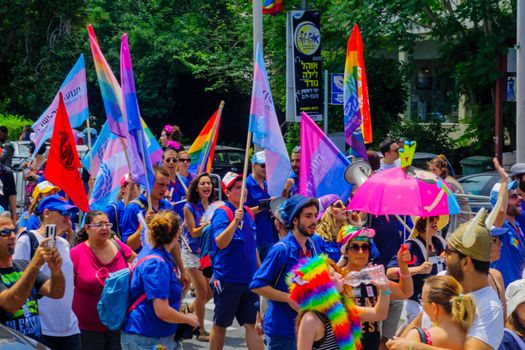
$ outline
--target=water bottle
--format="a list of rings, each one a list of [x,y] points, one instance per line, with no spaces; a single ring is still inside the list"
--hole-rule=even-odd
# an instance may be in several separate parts
[[[353,287],[358,287],[361,283],[365,284],[369,284],[373,282],[377,282],[380,284],[385,284],[384,265],[371,265],[359,271],[352,271],[347,274],[344,278],[344,283],[349,285]]]

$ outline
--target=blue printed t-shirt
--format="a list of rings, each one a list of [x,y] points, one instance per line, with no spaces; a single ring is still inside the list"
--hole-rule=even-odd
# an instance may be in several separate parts
[[[278,241],[278,236],[269,212],[268,210],[264,210],[255,215],[255,222],[257,234],[257,243],[259,247],[265,247],[273,245],[274,243]],[[264,189],[260,187],[251,174],[247,177],[246,182],[247,198],[245,204],[249,207],[254,207],[259,205],[259,201],[263,199],[269,199],[268,186],[266,180],[264,180]]]
[[[28,231],[30,230],[34,230],[38,229],[41,225],[41,223],[39,217],[34,214],[29,215],[27,211],[22,214],[18,223],[17,226],[18,229],[23,228]]]
[[[292,233],[290,231],[289,234],[271,248],[267,256],[255,274],[250,285],[250,289],[255,289],[270,286],[280,291],[288,293],[288,286],[286,283],[286,276],[293,267],[298,264],[300,259],[304,257],[302,249]],[[295,320],[297,313],[286,303],[269,300],[268,309],[264,317],[264,333],[269,336],[278,336],[293,339],[295,338]],[[307,240],[306,245],[309,256],[315,256],[321,253],[318,246],[313,239],[315,235]]]
[[[195,223],[195,227],[201,226],[200,222],[205,210],[201,202],[200,201],[196,204],[188,202],[184,205],[184,208],[187,208],[192,214],[194,218]],[[200,237],[194,239],[185,224],[182,232],[188,243],[191,249],[193,254],[198,254],[200,246]],[[183,249],[187,249],[184,244]]]
[[[123,330],[128,333],[137,334],[148,337],[163,337],[174,335],[177,329],[177,324],[164,322],[155,315],[153,304],[153,299],[168,299],[169,305],[174,309],[179,310],[182,293],[182,287],[176,275],[175,265],[172,255],[163,247],[155,247],[150,249],[144,249],[138,256],[136,261],[148,255],[154,255],[162,258],[164,261],[155,258],[143,261],[133,272],[130,289],[130,293],[132,302],[136,301],[141,295],[146,294],[146,299],[142,302],[133,310],[129,314]]]
[[[130,236],[135,233],[139,226],[138,218],[137,214],[141,212],[145,216],[147,205],[148,207],[146,195],[142,194],[127,205],[124,212],[124,216],[122,224],[123,230],[121,239],[125,244]],[[165,200],[160,200],[159,205],[159,210],[169,210],[173,209],[171,203]],[[136,201],[141,201],[142,206],[135,202]]]
[[[518,223],[515,220],[516,229],[507,219],[502,226],[510,229],[507,233],[500,236],[502,244],[500,256],[498,260],[491,263],[491,267],[500,271],[504,280],[505,288],[512,282],[522,278],[522,274],[525,263],[525,241],[523,233]]]
[[[119,201],[105,207],[103,211],[105,212],[108,217],[109,222],[113,224],[113,231],[118,233],[119,237],[123,236],[122,235],[123,229],[123,224],[125,209],[126,207],[124,203],[124,199]]]
[[[0,319],[3,324],[33,339],[40,340],[42,335],[37,298],[38,291],[49,278],[41,272],[38,273],[35,283],[30,295],[20,309],[13,314],[0,310]],[[28,264],[27,260],[13,260],[11,268],[0,268],[0,292],[11,288],[21,277]]]
[[[516,217],[515,219],[519,224],[521,228],[525,227],[525,201],[521,201],[521,207],[522,211],[521,215]]]
[[[438,266],[434,262],[431,272],[428,274],[418,274],[412,276],[413,284],[413,289],[414,291],[412,295],[409,299],[419,302],[421,295],[425,279],[431,276],[437,275],[438,271]],[[413,266],[418,266],[425,262],[425,258],[419,246],[415,243],[408,240],[407,242],[411,256],[415,256],[416,260]],[[434,236],[433,235],[432,241],[435,251],[430,253],[429,257],[433,256],[438,257],[443,253],[444,248],[440,239]],[[396,254],[387,265],[387,268],[398,267],[397,254]],[[426,243],[422,238],[418,237],[414,239],[417,239],[421,242],[423,247],[425,247]],[[443,271],[445,267],[444,262],[440,267]],[[438,258],[442,261],[442,258]]]
[[[219,207],[213,215],[210,228],[213,235],[212,246],[212,250],[214,254],[213,263],[213,277],[219,281],[240,284],[249,284],[257,268],[256,249],[256,242],[255,225],[250,214],[245,210],[244,215],[242,229],[238,226],[229,245],[222,249],[218,249],[215,239],[229,226],[230,221],[225,210]],[[231,209],[233,216],[236,209],[229,201],[224,204]]]
[[[298,193],[299,179],[298,174],[297,174],[292,170],[289,177],[290,178],[294,180],[294,183],[290,190],[289,196],[291,197],[292,196]]]

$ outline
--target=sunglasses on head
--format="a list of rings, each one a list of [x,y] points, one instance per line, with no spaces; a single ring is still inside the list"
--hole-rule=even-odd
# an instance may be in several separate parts
[[[359,253],[361,250],[364,254],[365,253],[369,252],[370,248],[371,247],[367,244],[360,245],[358,244],[350,244],[347,249],[349,250],[353,253]]]
[[[5,228],[7,229],[0,230],[0,236],[4,237],[8,237],[9,236],[13,233],[14,234],[16,234],[16,230],[14,229],[9,229]]]
[[[167,163],[175,163],[177,162],[177,158],[166,158],[165,161]]]
[[[179,162],[185,163],[189,163],[191,160],[192,159],[184,158],[185,159],[181,158],[180,157]]]

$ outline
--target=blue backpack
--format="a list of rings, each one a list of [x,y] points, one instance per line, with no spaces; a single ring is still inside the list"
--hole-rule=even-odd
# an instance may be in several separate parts
[[[133,271],[143,262],[150,259],[158,259],[164,261],[164,259],[156,255],[147,255],[140,259],[130,267],[109,274],[109,277],[105,280],[103,290],[97,308],[101,322],[111,330],[119,330],[125,324],[128,314],[138,306],[147,297],[144,292],[135,302],[131,303],[130,290],[131,280]]]

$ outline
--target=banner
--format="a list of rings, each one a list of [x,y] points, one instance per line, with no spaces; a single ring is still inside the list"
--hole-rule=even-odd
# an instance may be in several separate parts
[[[351,196],[352,185],[345,181],[345,172],[350,163],[348,159],[338,149],[311,118],[304,112],[301,119],[300,136],[300,156],[299,193],[303,195],[318,198],[327,194],[337,194],[344,202]]]
[[[33,157],[43,144],[52,136],[54,123],[59,102],[59,94],[62,93],[70,124],[72,128],[78,128],[86,121],[89,116],[87,93],[86,78],[84,56],[81,55],[65,79],[51,104],[32,126],[34,133],[32,139],[36,146]]]
[[[287,92],[294,95],[286,97],[295,102],[293,106],[294,111],[292,115],[287,114],[287,120],[292,121],[300,121],[301,113],[306,112],[315,120],[321,120],[323,116],[323,91],[321,87],[322,78],[321,59],[320,12],[316,11],[289,11],[288,18],[288,36],[292,46],[291,51],[288,52],[287,56],[288,63],[287,70],[293,70],[293,77],[288,75],[289,79],[288,84],[293,84],[293,91]]]

